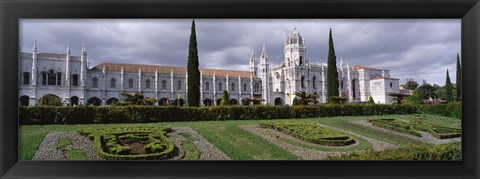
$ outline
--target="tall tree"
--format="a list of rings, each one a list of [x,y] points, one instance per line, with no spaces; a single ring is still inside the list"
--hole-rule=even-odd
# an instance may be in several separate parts
[[[404,87],[409,90],[415,90],[419,85],[418,83],[411,78],[407,78]]]
[[[336,63],[336,58],[333,41],[331,28],[330,27],[329,40],[329,49],[328,56],[327,83],[327,88],[328,86],[327,92],[327,96],[330,97],[335,96],[339,96],[339,88],[338,73]]]
[[[457,61],[456,78],[456,97],[458,101],[460,101],[462,96],[462,69],[460,60],[459,55],[457,52]]]
[[[187,69],[188,75],[188,90],[187,95],[188,93],[187,103],[189,107],[197,106],[198,108],[200,101],[200,72],[198,68],[199,67],[198,54],[196,37],[195,22],[196,21],[192,20],[191,33],[190,38],[189,51]]]
[[[220,105],[222,106],[226,106],[230,105],[230,100],[228,91],[224,90],[223,93],[223,94]]]
[[[446,81],[446,86],[445,84],[446,92],[446,101],[448,102],[452,102],[453,100],[452,85],[450,80],[449,73],[448,69],[447,68]]]

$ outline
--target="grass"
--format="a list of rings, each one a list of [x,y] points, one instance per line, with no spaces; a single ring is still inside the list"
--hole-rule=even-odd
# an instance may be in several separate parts
[[[59,140],[58,139],[57,143],[54,144],[54,148],[58,150],[62,149],[67,146],[73,143],[73,140],[70,138],[63,138]]]
[[[180,135],[184,137],[185,139],[182,143],[182,149],[183,149],[185,153],[185,158],[184,156],[183,160],[198,160],[200,156],[200,152],[193,143],[195,140],[195,138],[190,134],[184,133],[180,134]]]
[[[84,152],[80,150],[66,150],[64,154],[65,154],[66,158],[69,160],[89,160],[88,158]]]
[[[239,128],[238,125],[257,124],[262,122],[277,121],[281,120],[242,120],[240,121],[214,121],[180,122],[152,123],[144,124],[99,124],[77,125],[21,125],[19,129],[19,160],[31,160],[43,139],[49,132],[58,131],[75,131],[82,128],[91,128],[96,129],[108,127],[156,126],[185,127],[191,127],[211,143],[225,153],[226,155],[235,160],[298,160],[298,157],[254,134]],[[299,119],[289,119],[292,121],[311,121],[322,124],[357,133],[361,135],[403,147],[409,143],[416,144],[421,144],[417,140],[365,127],[348,122],[349,121],[388,118],[393,118],[405,120],[411,120],[420,118],[420,116],[410,115],[386,115],[382,116],[351,116]],[[438,117],[438,125],[460,127],[460,119],[429,115],[424,115],[423,120],[428,123],[434,123]]]

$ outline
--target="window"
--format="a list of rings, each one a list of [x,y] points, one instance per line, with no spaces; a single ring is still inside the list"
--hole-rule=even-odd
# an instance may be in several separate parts
[[[60,72],[59,72],[55,75],[57,75],[56,84],[57,85],[61,85],[61,78],[62,76]]]
[[[42,85],[46,85],[47,83],[47,73],[46,72],[42,72]]]
[[[344,89],[344,83],[345,82],[341,81],[340,86],[341,89]]]
[[[78,82],[79,78],[78,80],[78,76],[79,75],[75,74],[73,75],[72,76],[72,86],[79,86]]]
[[[390,88],[394,87],[393,86],[393,83],[391,81],[390,83]]]
[[[128,83],[128,87],[131,88],[133,88],[133,79],[129,79]]]
[[[56,74],[52,71],[54,70],[50,70],[46,75],[47,75],[47,85],[55,85],[56,83]]]
[[[243,85],[243,91],[247,91],[247,84],[245,82]]]
[[[166,80],[162,80],[162,89],[166,89],[167,84],[165,83],[167,83]]]
[[[95,76],[92,80],[92,86],[93,88],[97,88],[98,86],[98,80]]]
[[[209,89],[210,87],[209,86],[209,82],[206,82],[205,87],[206,85],[206,91],[207,91],[211,90]]]
[[[312,85],[315,90],[316,88],[316,77],[313,77],[312,81]]]
[[[305,88],[305,79],[302,75],[301,80],[301,88]]]
[[[150,79],[147,79],[146,82],[146,89],[149,89],[150,87]]]
[[[290,58],[287,58],[287,63],[289,67],[290,65]]]
[[[299,65],[302,66],[303,64],[303,56],[300,56],[300,61]]]
[[[28,72],[24,72],[23,75],[23,84],[26,85],[30,84],[30,73]]]
[[[177,84],[178,82],[178,89],[182,89],[182,85],[180,80],[178,80]]]
[[[235,91],[235,83],[231,83],[231,91]]]
[[[116,81],[115,78],[111,78],[110,83],[110,88],[115,88],[116,84],[115,85]]]
[[[260,87],[259,83],[256,83],[255,86],[254,90],[255,92],[259,92],[260,91]]]
[[[222,82],[219,82],[219,84],[218,88],[220,91],[223,90],[222,87],[223,86]]]

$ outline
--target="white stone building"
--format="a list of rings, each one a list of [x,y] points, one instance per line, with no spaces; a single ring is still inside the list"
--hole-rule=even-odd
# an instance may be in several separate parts
[[[90,67],[85,46],[82,46],[80,56],[72,56],[69,44],[65,54],[39,53],[35,42],[31,53],[21,53],[19,61],[19,104],[27,106],[35,105],[42,96],[49,95],[54,95],[60,98],[65,105],[108,105],[115,101],[122,100],[121,92],[134,93],[139,92],[158,101],[155,105],[165,105],[167,100],[182,104],[186,98],[187,78],[186,67],[180,67],[136,64],[103,63],[91,68]],[[232,103],[238,104],[245,98],[263,99],[264,104],[278,105],[283,104],[291,105],[296,91],[302,91],[319,94],[319,103],[326,103],[326,73],[327,67],[325,63],[312,64],[307,56],[307,50],[304,39],[294,26],[293,32],[289,34],[284,44],[284,61],[278,66],[270,66],[266,48],[264,45],[258,63],[252,49],[249,60],[250,69],[246,71],[207,69],[200,69],[201,75],[201,105],[219,105],[224,90],[228,90]],[[339,90],[341,96],[347,97],[348,102],[366,102],[371,95],[376,103],[390,103],[390,97],[387,93],[399,93],[399,80],[390,77],[389,70],[382,70],[360,65],[352,66],[340,62],[338,68],[340,85]]]

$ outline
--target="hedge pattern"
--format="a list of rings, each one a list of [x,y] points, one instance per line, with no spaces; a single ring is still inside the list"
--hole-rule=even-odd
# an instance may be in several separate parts
[[[326,105],[308,106],[271,106],[267,105],[251,106],[225,106],[203,107],[147,106],[61,106],[45,106],[19,107],[19,121],[21,125],[34,124],[86,124],[99,123],[103,124],[112,123],[137,123],[160,122],[185,121],[238,120],[275,119],[304,118],[325,117],[340,116],[359,116],[378,115],[401,114],[413,114],[417,113],[434,114],[450,116],[460,116],[461,107],[460,103],[454,105],[448,104],[444,105],[418,106],[405,105],[357,104],[336,105],[330,104]],[[445,112],[445,110],[450,110],[454,112]]]

